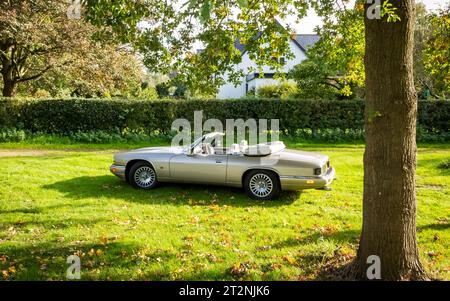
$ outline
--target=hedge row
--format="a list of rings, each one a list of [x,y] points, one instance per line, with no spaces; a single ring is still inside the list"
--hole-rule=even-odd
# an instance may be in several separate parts
[[[343,131],[358,131],[363,130],[364,120],[364,102],[360,100],[343,101],[339,100],[265,100],[257,99],[235,100],[169,100],[147,101],[125,100],[70,99],[62,100],[8,100],[2,99],[0,103],[0,127],[13,128],[21,128],[34,132],[61,134],[92,131],[121,132],[127,131],[149,133],[170,133],[172,121],[178,118],[185,118],[192,122],[194,117],[194,111],[203,111],[203,119],[216,118],[225,123],[226,119],[275,118],[280,119],[280,129],[285,133],[294,135],[300,131],[307,129],[314,131],[321,131],[331,129]],[[418,127],[422,133],[433,135],[443,135],[448,137],[450,124],[450,100],[440,100],[426,101],[419,101]]]

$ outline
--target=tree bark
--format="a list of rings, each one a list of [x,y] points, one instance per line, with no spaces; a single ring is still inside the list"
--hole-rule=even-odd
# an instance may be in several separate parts
[[[420,262],[416,236],[416,199],[415,182],[416,160],[416,124],[417,106],[413,78],[414,0],[389,0],[397,8],[396,13],[402,20],[394,22],[387,22],[386,18],[378,19],[369,19],[365,17],[366,52],[365,57],[366,83],[365,129],[366,137],[366,146],[364,158],[363,224],[356,264],[358,277],[367,279],[368,257],[372,255],[380,256],[381,280],[414,280],[425,279],[426,275]]]
[[[14,93],[15,87],[17,83],[14,81],[13,70],[13,65],[14,61],[8,55],[14,56],[9,52],[13,46],[14,42],[11,40],[2,40],[0,43],[0,52],[1,68],[0,70],[3,82],[2,93],[2,97],[12,97]]]
[[[4,79],[4,82],[2,92],[3,97],[12,97],[14,95],[15,87],[15,83],[12,81],[5,81]]]

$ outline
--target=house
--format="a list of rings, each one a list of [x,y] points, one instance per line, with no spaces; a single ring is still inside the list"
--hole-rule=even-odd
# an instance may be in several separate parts
[[[238,98],[244,97],[249,91],[254,90],[256,91],[259,87],[266,85],[277,83],[277,81],[274,77],[274,70],[267,66],[263,66],[262,70],[264,74],[257,72],[248,73],[243,77],[241,82],[236,87],[233,82],[229,82],[219,88],[217,98],[221,99]],[[287,72],[306,58],[306,50],[313,45],[319,40],[319,36],[315,34],[298,34],[289,40],[290,49],[294,56],[293,58],[286,61],[282,71],[287,73]],[[240,43],[236,39],[235,46],[242,54],[242,62],[234,67],[238,70],[243,70],[245,74],[250,67],[254,67],[256,71],[257,64],[251,60],[245,50],[245,46]]]

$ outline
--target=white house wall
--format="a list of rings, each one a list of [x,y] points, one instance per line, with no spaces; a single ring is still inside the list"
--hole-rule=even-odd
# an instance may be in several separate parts
[[[236,86],[229,82],[219,88],[219,91],[216,97],[220,99],[239,98],[246,96],[246,75],[240,81],[240,83]],[[285,65],[283,68],[283,72],[287,72],[306,58],[305,52],[294,42],[291,39],[289,42],[290,48],[294,56],[294,58],[287,60]],[[251,74],[248,69],[252,67],[257,70],[253,72],[259,72],[256,63],[250,59],[247,53],[244,53],[241,63],[235,66],[235,70],[243,70],[245,75]],[[255,79],[249,82],[249,86],[248,89],[250,90],[252,86],[258,85],[258,87],[265,84],[273,84],[279,81],[272,79],[266,79],[258,78],[260,79]],[[267,66],[263,66],[262,71],[264,73],[274,73],[275,70]],[[225,76],[225,80],[227,80],[227,76]]]

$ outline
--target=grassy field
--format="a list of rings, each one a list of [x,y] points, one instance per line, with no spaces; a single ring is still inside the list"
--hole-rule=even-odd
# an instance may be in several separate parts
[[[159,280],[211,280],[215,279],[280,280],[317,279],[319,270],[329,262],[354,256],[361,225],[363,167],[362,163],[363,149],[361,145],[342,145],[338,147],[291,143],[289,147],[320,151],[329,155],[338,175],[332,191],[305,191],[301,193],[283,193],[279,200],[262,202],[250,200],[240,189],[187,185],[163,185],[154,191],[136,191],[110,174],[108,169],[111,162],[112,149],[136,147],[140,145],[27,145],[23,143],[0,144],[0,280],[64,280],[68,266],[66,259],[71,253],[81,256],[81,279],[122,280],[134,279]],[[439,164],[450,158],[450,149],[446,146],[423,145],[419,150],[418,175],[418,236],[422,261],[433,277],[450,280],[450,170],[439,168]]]

